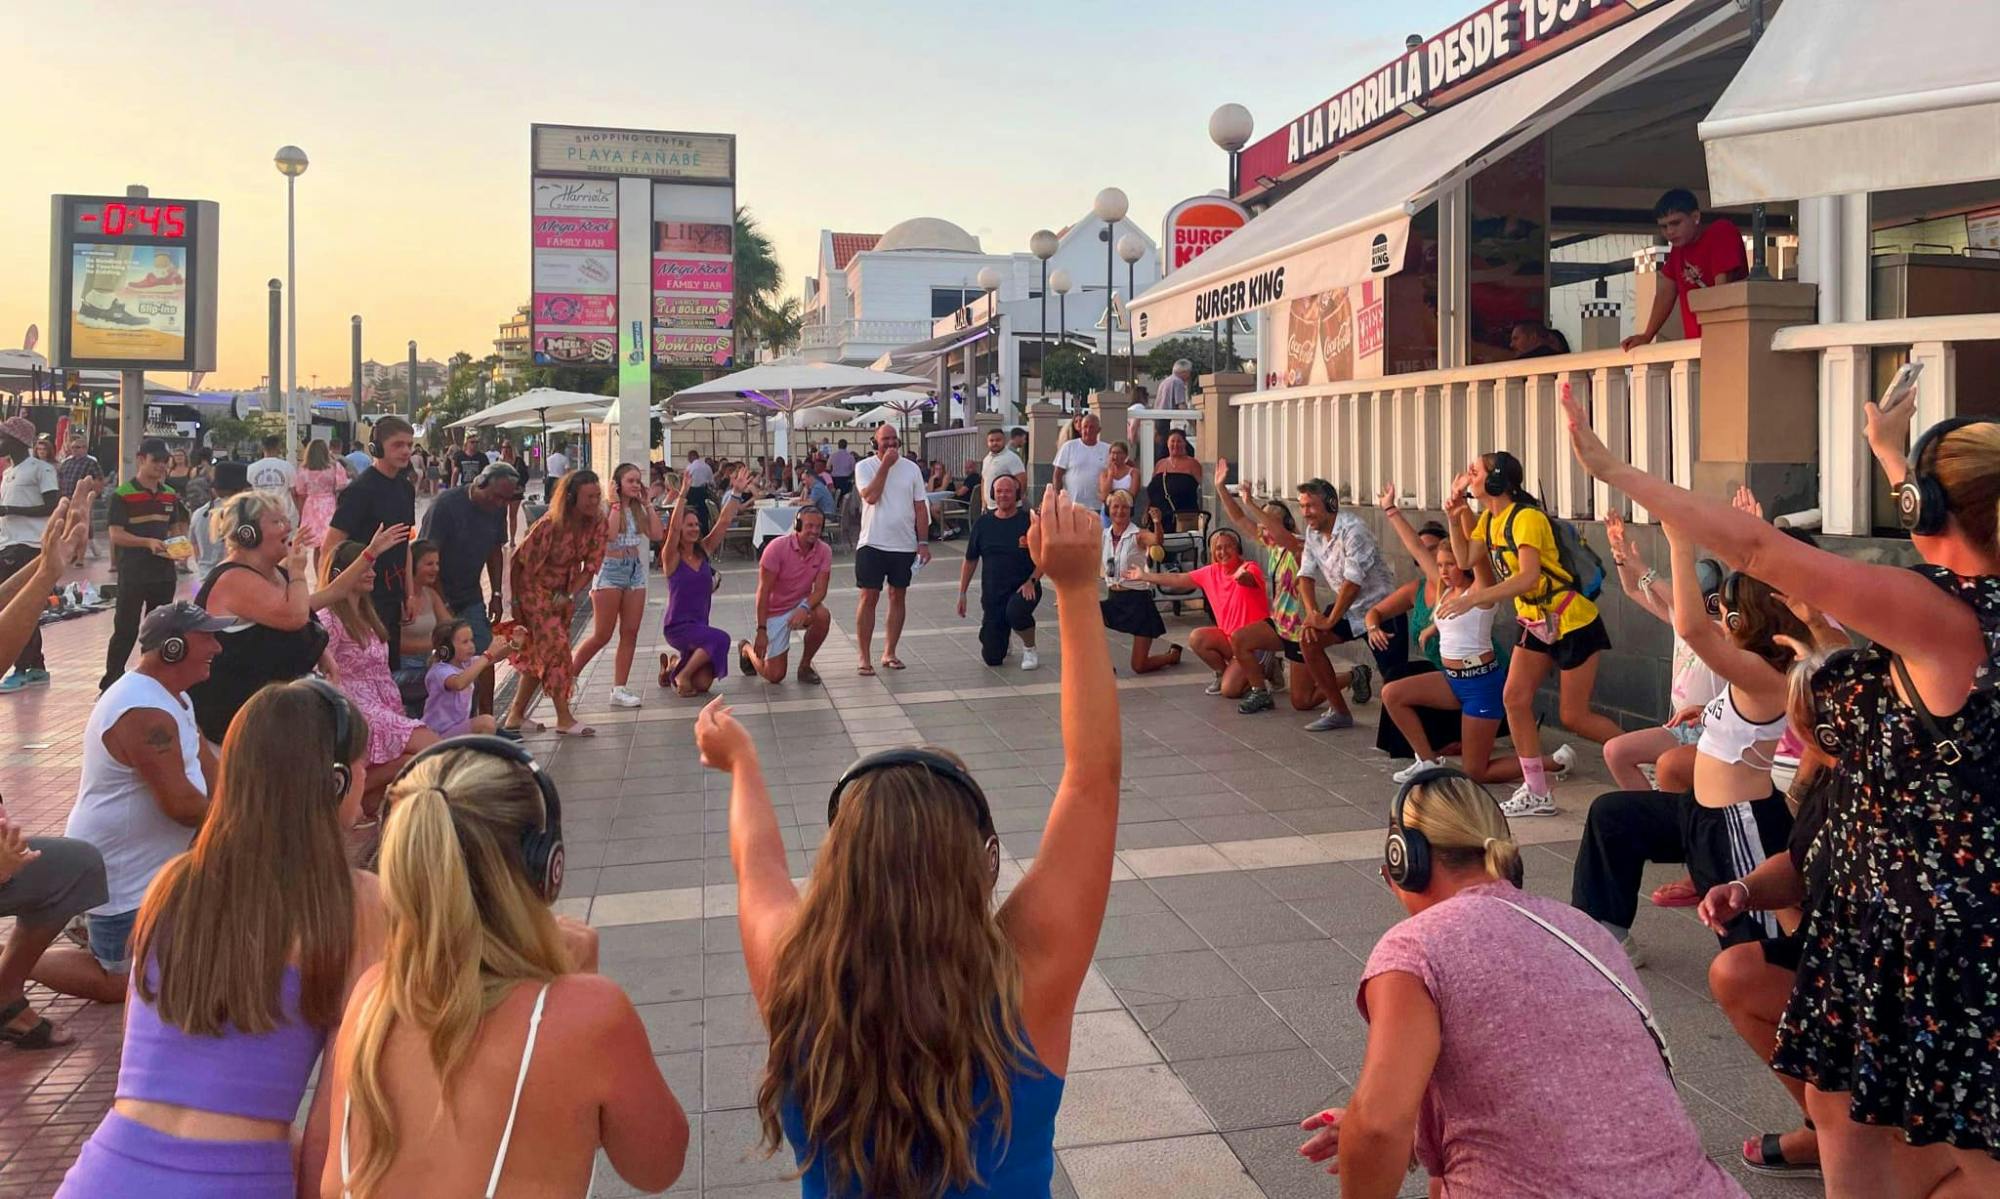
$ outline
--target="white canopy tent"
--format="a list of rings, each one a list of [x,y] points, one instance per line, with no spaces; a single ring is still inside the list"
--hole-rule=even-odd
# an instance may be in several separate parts
[[[1709,169],[1710,204],[1722,205],[1912,188],[2000,179],[2000,4],[1984,0],[1815,0],[1783,4],[1740,72],[1699,127]]]
[[[1647,11],[1470,99],[1437,112],[1337,160],[1227,239],[1138,297],[1130,306],[1138,335],[1143,340],[1397,272],[1405,261],[1410,219],[1439,195],[1592,102],[1657,68],[1694,39],[1737,15],[1734,6],[1705,0],[1666,0]],[[1697,9],[1714,9],[1691,27],[1656,38],[1638,53],[1633,48]]]

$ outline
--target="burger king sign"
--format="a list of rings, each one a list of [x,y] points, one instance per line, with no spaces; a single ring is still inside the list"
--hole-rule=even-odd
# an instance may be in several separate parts
[[[1163,274],[1179,270],[1246,224],[1249,219],[1248,211],[1232,200],[1210,194],[1186,199],[1170,209],[1165,219],[1162,242],[1165,260]]]

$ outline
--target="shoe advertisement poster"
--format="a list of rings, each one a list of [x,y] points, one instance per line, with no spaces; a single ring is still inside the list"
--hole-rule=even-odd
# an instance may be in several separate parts
[[[95,360],[143,362],[183,359],[186,353],[187,313],[186,246],[74,242],[67,346],[74,357]]]

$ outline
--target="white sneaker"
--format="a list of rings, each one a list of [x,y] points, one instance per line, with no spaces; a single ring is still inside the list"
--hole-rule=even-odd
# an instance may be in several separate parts
[[[1647,960],[1643,950],[1629,933],[1621,940],[1620,945],[1625,952],[1634,970],[1645,967]]]
[[[1039,668],[1039,657],[1037,651],[1033,648],[1023,648],[1020,664],[1020,669],[1024,671],[1032,671]]]
[[[639,708],[642,702],[640,697],[625,687],[613,687],[610,692],[609,701],[614,707],[631,708]]]
[[[1212,682],[1205,690],[1205,694],[1213,696],[1222,694],[1223,688],[1223,675],[1220,673],[1216,673]]]
[[[1577,757],[1573,747],[1567,743],[1555,750],[1548,758],[1552,777],[1557,780],[1566,779],[1576,765]]]
[[[1535,795],[1524,782],[1511,797],[1500,805],[1503,814],[1509,818],[1549,816],[1556,814],[1557,808],[1552,796]]]
[[[1449,765],[1447,760],[1441,757],[1436,759],[1428,760],[1418,758],[1409,766],[1392,774],[1392,781],[1398,784],[1406,784],[1423,771],[1443,768]]]

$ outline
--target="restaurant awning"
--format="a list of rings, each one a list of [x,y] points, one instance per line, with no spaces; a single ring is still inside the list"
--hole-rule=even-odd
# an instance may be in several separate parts
[[[1816,0],[1782,6],[1744,66],[1699,129],[1707,159],[1712,206],[1921,187],[2000,178],[2000,4],[1989,0]]]
[[[1132,305],[1138,337],[1155,337],[1301,297],[1397,273],[1404,263],[1410,219],[1445,189],[1604,94],[1643,76],[1699,35],[1735,16],[1734,5],[1707,0],[1670,0],[1472,98],[1445,109],[1338,160],[1246,226],[1139,297]],[[1654,38],[1686,13],[1714,8],[1696,27]]]

